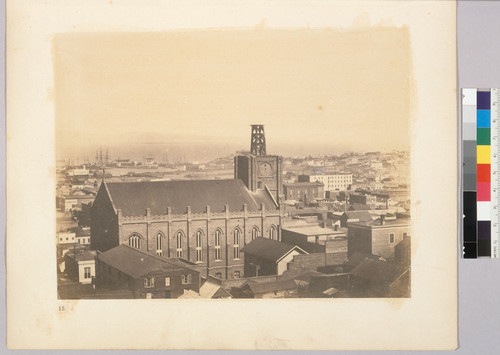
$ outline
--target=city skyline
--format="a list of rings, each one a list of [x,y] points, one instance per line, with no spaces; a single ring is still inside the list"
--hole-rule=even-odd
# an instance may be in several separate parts
[[[98,160],[101,153],[104,160],[107,154],[110,162],[119,159],[128,159],[138,161],[142,161],[147,158],[151,158],[157,162],[180,163],[207,163],[214,160],[230,157],[240,152],[249,152],[249,147],[241,145],[235,145],[231,147],[222,144],[217,147],[212,144],[209,150],[198,142],[199,146],[195,146],[191,143],[138,143],[125,146],[121,146],[97,145],[82,151],[80,154],[69,155],[59,157],[59,160],[71,161],[74,164],[93,163]],[[270,154],[277,154],[287,158],[300,158],[302,159],[310,157],[316,159],[331,157],[339,157],[345,154],[363,154],[373,152],[384,154],[395,152],[402,152],[409,153],[409,149],[375,150],[362,150],[348,149],[336,152],[319,149],[305,153],[301,150],[296,150],[296,154],[286,154],[286,147],[281,149],[275,145],[267,145],[271,147]]]

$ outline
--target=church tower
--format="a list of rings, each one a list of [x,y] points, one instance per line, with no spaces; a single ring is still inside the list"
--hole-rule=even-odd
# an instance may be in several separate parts
[[[282,196],[283,182],[283,170],[282,166],[283,158],[280,156],[266,154],[266,143],[263,125],[251,125],[251,137],[250,154],[240,155],[235,156],[234,165],[234,173],[235,179],[241,179],[248,189],[254,192],[261,190],[268,190],[279,205]]]

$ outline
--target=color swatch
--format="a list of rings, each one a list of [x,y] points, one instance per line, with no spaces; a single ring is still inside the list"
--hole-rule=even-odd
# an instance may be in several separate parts
[[[492,192],[491,178],[492,174],[491,162],[492,158],[491,103],[491,90],[463,89],[462,112],[462,173],[463,207],[464,221],[462,225],[464,258],[490,257],[492,248],[491,240]]]

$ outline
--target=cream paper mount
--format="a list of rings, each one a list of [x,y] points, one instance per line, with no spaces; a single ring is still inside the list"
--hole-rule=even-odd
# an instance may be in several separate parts
[[[456,3],[452,1],[251,1],[49,1],[21,0],[7,3],[7,342],[10,349],[277,349],[288,350],[379,349],[455,349],[457,345],[457,156],[455,26]],[[286,144],[302,137],[305,147],[340,149],[342,140],[352,140],[352,149],[370,149],[370,141],[381,149],[408,146],[411,153],[412,276],[410,298],[394,299],[181,300],[58,300],[57,291],[55,240],[55,162],[59,153],[118,139],[126,132],[135,131],[144,134],[172,129],[181,136],[187,135],[227,142],[229,147],[247,141],[248,125],[259,119],[274,133],[275,151],[285,150]],[[214,82],[212,87],[204,80],[213,79],[203,68],[220,69],[220,62],[200,64],[199,56],[229,49],[225,36],[232,41],[231,53],[236,61],[246,51],[274,36],[282,36],[283,56],[265,57],[265,47],[254,60],[269,71],[267,84],[246,76],[245,71],[224,73],[229,81]],[[163,76],[165,68],[175,66],[195,83],[173,88],[164,82],[154,91],[136,69],[152,66]],[[192,67],[158,43],[182,40],[181,32],[192,37],[182,50],[199,51]],[[287,68],[310,86],[293,87],[293,81],[273,82],[273,74],[282,75]],[[365,47],[386,36],[386,46]],[[317,70],[326,70],[325,77],[335,80],[321,80]],[[279,92],[292,93],[293,100],[279,96]],[[97,97],[91,94],[101,81]],[[179,105],[179,97],[192,99]],[[331,67],[324,62],[331,56]],[[307,80],[309,72],[316,81]],[[75,80],[63,80],[66,74]]]

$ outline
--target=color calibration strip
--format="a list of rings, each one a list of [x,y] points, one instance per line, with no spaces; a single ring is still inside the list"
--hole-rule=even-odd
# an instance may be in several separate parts
[[[496,172],[499,167],[497,155],[499,151],[498,136],[498,112],[497,107],[499,100],[499,91],[495,89],[488,90],[468,89],[462,89],[462,163],[463,213],[464,217],[463,224],[463,258],[498,257],[499,245],[499,235],[498,231],[500,222],[497,206],[499,201],[498,192],[500,187]]]
[[[500,178],[499,174],[500,168],[500,129],[500,112],[499,108],[500,102],[500,89],[496,88],[492,88],[491,91],[491,140],[491,163],[490,167],[491,187],[491,230],[490,234],[491,238],[491,258],[500,258],[500,213],[499,209],[500,203]]]

